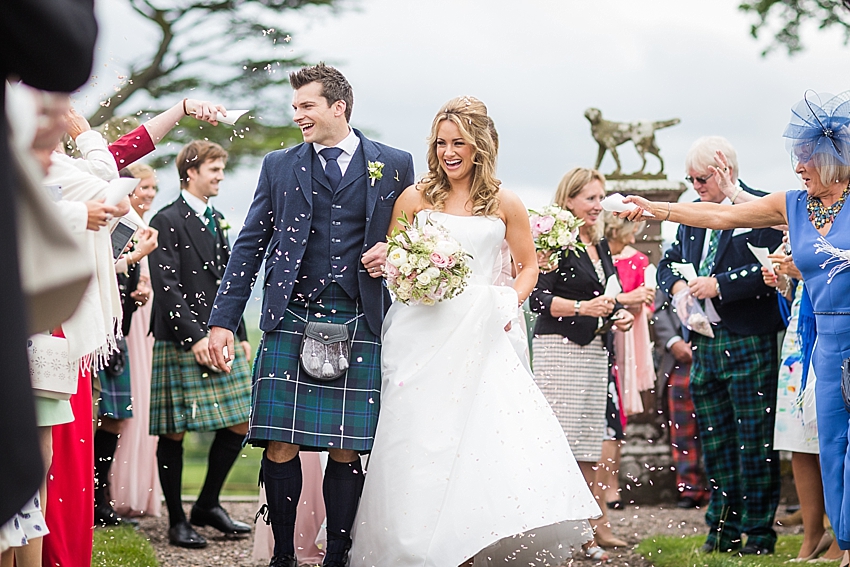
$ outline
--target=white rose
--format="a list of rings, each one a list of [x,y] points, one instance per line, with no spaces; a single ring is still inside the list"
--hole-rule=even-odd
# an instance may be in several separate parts
[[[435,251],[439,252],[448,256],[455,254],[459,250],[459,246],[456,242],[449,240],[442,240],[437,243],[435,247]]]
[[[407,292],[411,290],[413,286],[413,284],[408,280],[404,279],[404,280],[399,281],[398,286],[399,291],[402,292]]]
[[[430,259],[426,257],[419,257],[417,260],[417,267],[423,270],[429,267],[430,267]]]
[[[416,277],[417,284],[424,286],[426,286],[430,284],[432,278],[426,273],[428,272],[423,272]]]
[[[435,300],[430,297],[427,296],[423,298],[421,302],[423,305],[430,306],[434,305],[436,303]]]
[[[396,248],[391,251],[387,257],[387,261],[394,266],[399,267],[406,263],[408,255],[407,251],[401,248]]]
[[[426,274],[432,279],[439,277],[440,273],[440,270],[435,267],[431,267],[427,268],[424,273],[425,274]]]
[[[412,272],[415,267],[410,263],[409,262],[404,264],[399,267],[399,270],[403,275],[408,276]]]

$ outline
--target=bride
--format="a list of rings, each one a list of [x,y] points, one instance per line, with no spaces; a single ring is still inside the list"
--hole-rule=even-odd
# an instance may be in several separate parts
[[[538,278],[537,261],[526,210],[518,196],[502,188],[494,176],[498,144],[497,135],[484,103],[470,96],[450,100],[433,120],[428,150],[429,173],[417,184],[406,189],[395,203],[393,218],[418,216],[443,225],[471,256],[472,275],[463,294],[432,306],[393,303],[383,325],[381,412],[361,502],[354,528],[350,564],[354,567],[441,567],[461,565],[557,565],[592,536],[586,519],[600,514],[554,415],[523,362],[524,337],[512,341],[509,335],[521,332],[517,309],[531,292]],[[501,268],[501,245],[506,239],[518,271],[513,288],[492,285]]]

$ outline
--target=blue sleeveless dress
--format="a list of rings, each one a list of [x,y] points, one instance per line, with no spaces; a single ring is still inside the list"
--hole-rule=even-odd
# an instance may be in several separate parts
[[[850,453],[848,449],[848,431],[850,427],[850,416],[844,406],[840,386],[842,361],[850,355],[850,267],[830,274],[837,261],[821,267],[832,256],[824,252],[817,253],[816,245],[821,237],[808,218],[806,207],[807,192],[800,190],[787,192],[786,204],[791,244],[795,263],[801,272],[810,295],[816,316],[818,339],[813,358],[813,364],[817,378],[815,389],[821,465],[826,511],[842,550],[850,549]],[[824,239],[834,247],[846,251],[850,250],[850,204],[839,212]]]

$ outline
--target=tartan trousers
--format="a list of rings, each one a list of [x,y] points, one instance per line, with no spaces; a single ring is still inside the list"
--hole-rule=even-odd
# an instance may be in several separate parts
[[[694,406],[689,387],[690,364],[677,364],[669,375],[667,383],[667,393],[669,420],[669,432],[676,475],[677,488],[680,498],[689,497],[701,504],[708,498],[704,473],[701,463],[701,449]]]
[[[695,349],[690,379],[690,389],[696,413],[711,498],[704,518],[711,530],[706,541],[720,549],[735,549],[741,545],[741,533],[747,533],[747,545],[755,545],[774,550],[776,534],[772,527],[780,492],[779,455],[773,449],[773,436],[778,370],[777,342],[775,333],[761,335],[743,336],[732,333],[720,326],[715,326],[713,339],[694,333],[691,338]]]

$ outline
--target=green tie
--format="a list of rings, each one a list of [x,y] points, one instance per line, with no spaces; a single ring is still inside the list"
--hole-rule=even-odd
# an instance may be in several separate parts
[[[216,227],[215,218],[211,207],[207,207],[204,213],[204,217],[209,220],[206,226],[209,231],[211,235],[215,237],[217,231]]]
[[[705,256],[699,265],[698,276],[708,276],[713,272],[717,249],[720,237],[722,231],[712,230],[711,233],[708,249]]]

